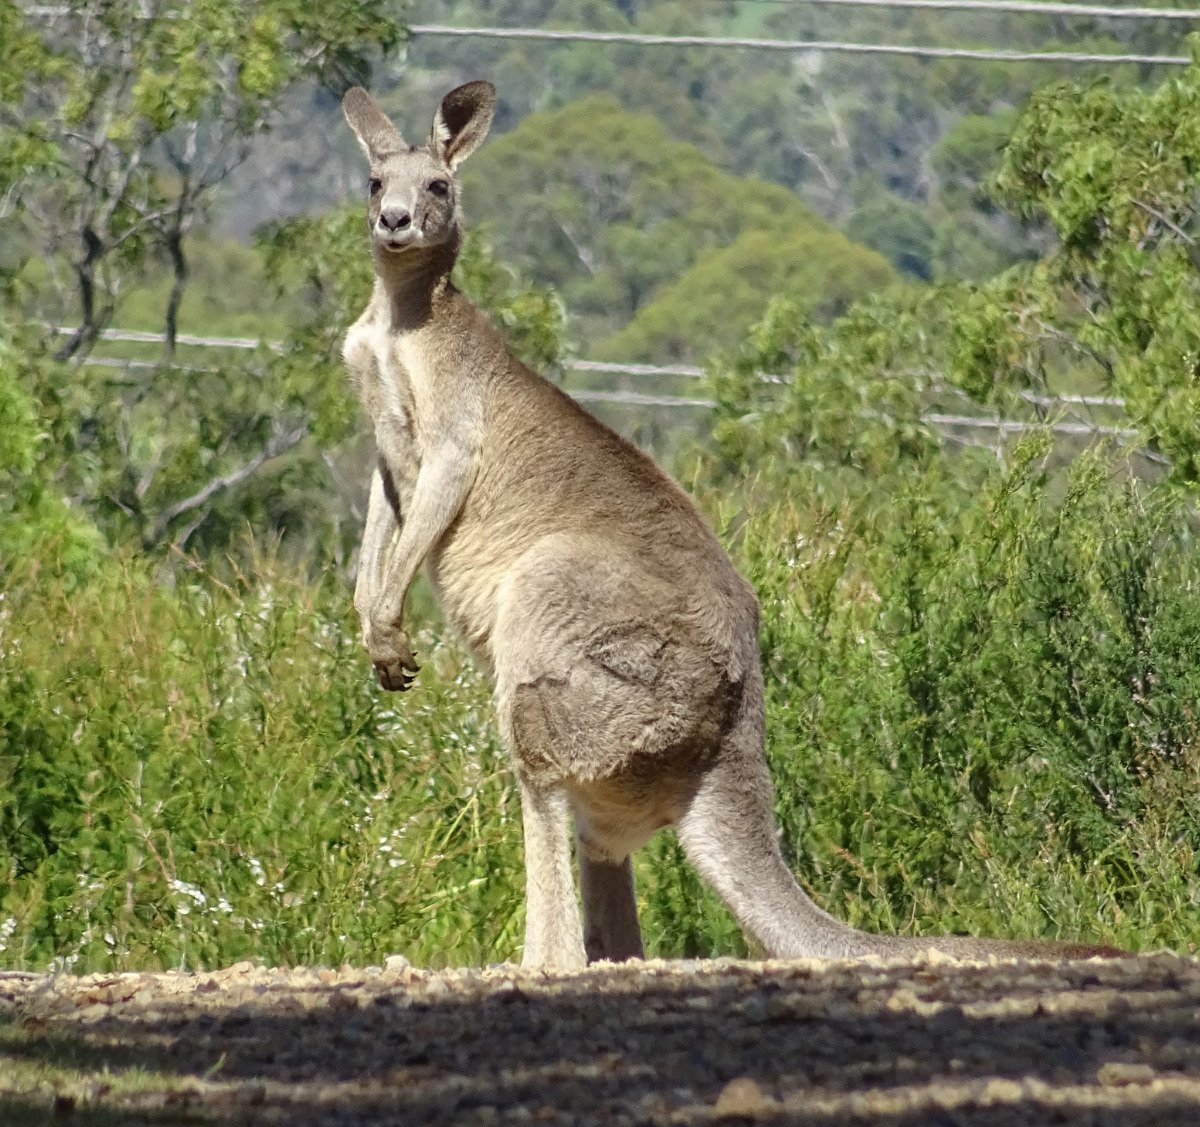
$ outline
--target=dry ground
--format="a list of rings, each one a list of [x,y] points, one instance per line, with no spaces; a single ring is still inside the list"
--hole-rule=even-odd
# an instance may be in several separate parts
[[[0,1123],[153,1124],[199,1123],[320,1124],[870,1124],[905,1127],[945,1124],[1200,1124],[1200,962],[1164,955],[1109,962],[957,964],[937,959],[916,963],[650,963],[563,976],[529,975],[508,967],[481,971],[417,972],[395,959],[384,969],[260,969],[245,963],[213,974],[0,975]]]

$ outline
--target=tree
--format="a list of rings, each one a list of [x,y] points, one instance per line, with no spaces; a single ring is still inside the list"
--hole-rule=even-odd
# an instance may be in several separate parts
[[[853,467],[896,464],[904,450],[925,448],[907,443],[922,415],[951,384],[982,408],[1030,416],[1068,408],[1053,395],[1084,392],[1121,396],[1126,418],[1107,421],[1136,428],[1143,444],[1136,466],[1168,471],[1178,484],[1200,482],[1200,200],[1195,189],[1200,167],[1200,65],[1195,63],[1148,92],[1100,84],[1059,84],[1037,94],[1019,119],[993,181],[994,196],[1022,220],[1050,226],[1058,241],[1037,261],[1021,262],[984,282],[941,285],[924,293],[903,293],[864,303],[827,328],[812,327],[794,305],[783,304],[751,332],[738,359],[714,366],[711,389],[718,402],[717,438],[731,465],[750,456],[777,456],[780,463],[805,461],[811,453]],[[830,427],[844,409],[853,423],[850,434]],[[905,386],[904,411],[891,397]],[[782,378],[777,382],[762,382],[763,372]]]
[[[52,438],[45,452],[58,494],[90,513],[104,533],[155,551],[170,546],[221,555],[249,528],[268,538],[285,534],[295,551],[346,560],[356,532],[357,460],[339,448],[355,430],[356,408],[340,367],[340,334],[364,305],[372,271],[357,206],[264,237],[265,264],[249,250],[222,254],[210,238],[195,238],[209,207],[288,97],[306,83],[337,91],[350,82],[367,81],[371,64],[403,41],[402,6],[382,0],[216,4],[201,0],[125,5],[83,0],[35,17],[1,0],[0,190],[8,256],[3,291],[7,304],[39,319],[77,322],[58,348],[58,364],[41,364],[25,389]],[[264,310],[275,287],[275,310],[250,328],[258,347],[196,351],[179,339],[195,253],[210,273],[222,263],[234,273],[219,283],[228,296],[258,289],[247,304]],[[553,299],[501,269],[483,245],[465,258],[464,272],[537,359],[554,359],[561,344],[561,311]],[[129,298],[146,325],[160,329],[162,342],[127,346],[119,363],[100,336]]]
[[[50,321],[76,320],[56,354],[69,365],[43,386],[58,432],[61,481],[70,497],[91,504],[106,526],[121,513],[143,544],[186,543],[219,495],[239,485],[323,426],[309,415],[309,390],[265,353],[256,365],[188,375],[174,367],[180,310],[190,272],[185,244],[215,192],[248,153],[254,138],[269,126],[280,100],[300,82],[315,81],[336,87],[364,78],[373,58],[398,46],[404,32],[386,0],[345,0],[318,6],[283,0],[252,4],[213,4],[198,0],[123,5],[87,0],[25,14],[10,0],[0,0],[0,69],[5,76],[0,114],[0,145],[14,154],[0,163],[5,235],[37,268],[22,272],[19,258],[8,263],[7,299]],[[116,382],[83,367],[126,293],[158,263],[167,263],[172,282],[163,294],[161,364],[126,370]]]
[[[772,294],[786,299],[806,317],[822,322],[843,313],[853,302],[894,282],[896,275],[882,256],[852,242],[839,232],[811,225],[800,227],[784,224],[777,230],[753,230],[742,235],[729,246],[704,251],[679,278],[660,287],[626,327],[598,347],[603,354],[617,359],[691,361],[703,360],[715,350],[736,346],[752,323],[761,317]]]
[[[933,276],[932,256],[935,237],[934,225],[923,208],[897,195],[872,187],[866,193],[866,197],[848,217],[843,225],[846,234],[888,258],[897,269],[928,282]]]
[[[7,136],[41,148],[55,171],[49,183],[27,179],[16,185],[24,214],[35,228],[37,252],[64,260],[76,299],[79,324],[58,352],[65,359],[87,351],[110,320],[121,295],[148,255],[160,249],[170,261],[174,281],[164,312],[167,354],[174,350],[179,307],[188,275],[185,239],[199,221],[213,192],[248,155],[253,138],[269,126],[280,100],[300,81],[314,80],[340,88],[366,77],[372,57],[396,48],[403,36],[394,5],[382,0],[343,0],[318,6],[291,0],[216,5],[199,0],[170,0],[130,6],[83,0],[23,18],[13,0],[3,0],[5,29],[14,37],[11,54],[28,69],[25,83],[13,83],[2,114]]]
[[[977,381],[1036,384],[1063,366],[1063,354],[1085,380],[1125,397],[1128,412],[1154,448],[1169,458],[1177,480],[1200,481],[1200,249],[1200,206],[1195,187],[1200,168],[1200,64],[1196,62],[1150,91],[1121,90],[1109,84],[1060,84],[1037,94],[1019,122],[994,182],[998,198],[1023,218],[1048,221],[1060,245],[1039,264],[1018,271],[1021,286],[1011,292],[1019,301],[996,340],[973,355],[964,375]],[[1031,357],[1023,362],[996,364],[1004,356]],[[1200,52],[1200,39],[1191,37],[1193,56]]]
[[[742,236],[769,232],[771,245],[793,238],[795,252],[803,258],[812,250],[835,253],[841,266],[854,257],[849,244],[785,187],[722,170],[696,145],[673,138],[663,124],[648,114],[626,111],[615,97],[598,94],[554,112],[530,115],[519,127],[482,150],[466,177],[469,196],[488,215],[499,249],[540,282],[559,288],[587,340],[607,335],[661,299],[671,305],[676,285],[694,299],[698,284],[714,285],[714,270],[722,264],[743,266],[746,253],[732,250]],[[768,272],[759,283],[744,277],[738,286],[751,288],[732,313],[730,328],[736,333],[757,314],[770,291],[766,280],[784,267],[785,260],[773,245]],[[679,353],[678,333],[660,343],[634,328],[639,356],[671,355]],[[832,288],[831,307],[846,290],[815,261],[801,269],[809,283]],[[735,338],[721,329],[702,332],[691,351],[695,354],[717,338],[729,342]],[[705,258],[722,247],[730,254],[721,260]],[[860,270],[846,287],[866,281]],[[700,271],[694,282],[686,281],[690,270]]]

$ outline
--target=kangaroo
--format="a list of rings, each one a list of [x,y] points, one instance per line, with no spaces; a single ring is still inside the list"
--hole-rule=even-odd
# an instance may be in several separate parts
[[[345,94],[343,111],[369,162],[367,220],[376,278],[369,306],[345,337],[344,360],[374,429],[377,452],[354,599],[366,647],[384,689],[404,691],[419,671],[403,622],[406,593],[422,563],[447,619],[494,681],[498,722],[520,786],[526,867],[525,967],[571,969],[592,961],[643,957],[630,856],[660,828],[673,825],[689,859],[725,900],[746,933],[771,957],[846,957],[940,950],[959,957],[1084,957],[1122,953],[1110,947],[949,937],[889,937],[857,931],[826,913],[807,896],[783,862],[774,834],[773,789],[764,754],[763,678],[758,645],[759,603],[691,499],[657,464],[511,355],[495,327],[450,281],[462,233],[458,168],[486,137],[497,97],[492,84],[476,80],[453,90],[440,102],[428,140],[411,147],[362,87]],[[581,919],[572,876],[570,823],[573,816],[583,910]]]

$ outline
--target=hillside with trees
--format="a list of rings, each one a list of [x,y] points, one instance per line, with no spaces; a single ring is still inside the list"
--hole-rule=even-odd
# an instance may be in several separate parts
[[[850,298],[886,286],[896,276],[885,259],[850,241],[780,185],[723,171],[694,143],[673,139],[665,125],[649,114],[629,112],[613,96],[597,95],[574,102],[555,113],[536,113],[484,150],[464,178],[469,199],[480,201],[500,255],[561,295],[579,333],[595,341],[596,354],[624,359],[702,360],[713,348],[733,346],[775,293],[788,289],[822,320],[843,310]]]
[[[1016,111],[1036,88],[1063,79],[1133,84],[1153,80],[1161,67],[999,62],[853,54],[417,37],[375,79],[383,105],[416,137],[426,124],[420,117],[444,84],[486,74],[501,90],[496,132],[519,131],[524,174],[548,199],[536,198],[508,180],[509,192],[471,191],[471,217],[490,226],[526,269],[551,269],[573,319],[572,334],[582,353],[604,358],[614,317],[631,314],[629,279],[611,276],[612,257],[582,241],[578,250],[540,207],[591,196],[602,156],[641,162],[660,145],[663,171],[679,158],[678,143],[692,144],[715,169],[738,178],[779,185],[831,225],[888,259],[899,272],[917,280],[981,279],[1046,249],[1045,227],[1018,223],[984,190]],[[825,7],[805,3],[648,0],[501,0],[479,4],[419,0],[410,6],[412,23],[501,26],[944,46],[1180,54],[1181,24],[1059,15]],[[236,180],[218,217],[242,232],[277,214],[324,207],[356,190],[353,142],[345,135],[334,98],[301,92],[284,110],[284,127],[274,131]],[[742,233],[737,210],[726,205],[695,228],[681,231],[663,266],[677,271],[710,245],[731,245],[727,227]],[[521,199],[549,222],[540,256],[519,244],[536,241],[539,224],[519,216]],[[617,218],[611,242],[636,265],[643,248],[640,238],[621,241]],[[627,129],[630,152],[613,143],[617,123]],[[533,121],[545,123],[557,137],[535,138]],[[642,123],[614,117],[618,104]]]

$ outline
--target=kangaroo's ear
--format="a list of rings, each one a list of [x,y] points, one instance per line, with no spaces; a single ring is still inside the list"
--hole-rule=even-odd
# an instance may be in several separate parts
[[[488,81],[474,81],[455,88],[444,97],[435,115],[430,141],[434,154],[453,170],[477,148],[488,132],[496,109],[496,88]]]
[[[342,104],[345,117],[370,161],[374,162],[390,154],[402,151],[408,147],[397,129],[362,87],[352,87],[344,96]]]

